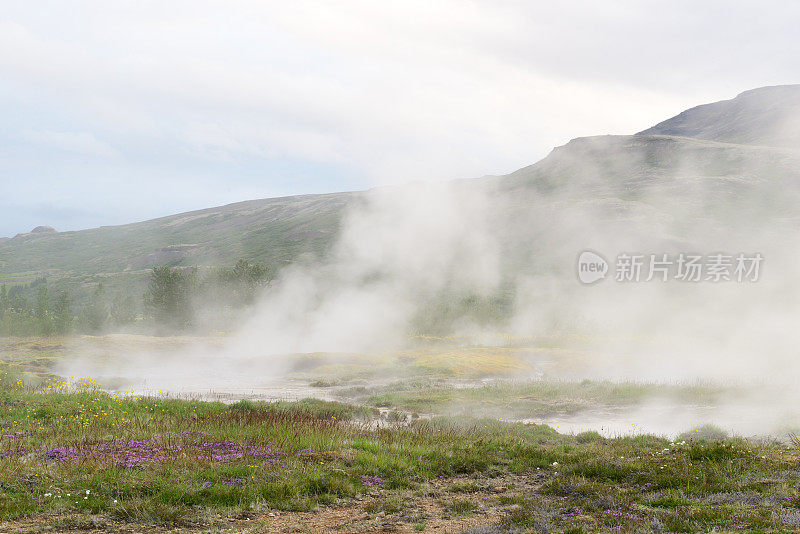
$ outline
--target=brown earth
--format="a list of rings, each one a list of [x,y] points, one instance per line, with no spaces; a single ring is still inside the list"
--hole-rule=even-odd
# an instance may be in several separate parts
[[[0,533],[37,534],[47,532],[118,533],[192,534],[196,533],[243,534],[270,533],[368,533],[383,532],[406,533],[418,532],[459,533],[475,527],[497,525],[518,505],[501,504],[500,497],[531,496],[542,481],[539,476],[505,475],[497,478],[456,478],[435,480],[412,492],[398,493],[383,489],[371,491],[357,498],[307,512],[287,512],[267,509],[241,512],[232,515],[214,514],[180,526],[164,526],[117,521],[105,516],[83,514],[69,514],[33,516],[0,524]],[[459,513],[451,509],[454,501],[468,507],[474,507],[470,511]]]

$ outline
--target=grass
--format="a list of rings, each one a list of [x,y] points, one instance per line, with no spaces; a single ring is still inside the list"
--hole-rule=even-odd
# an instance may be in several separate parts
[[[368,381],[373,379],[422,378],[461,378],[506,377],[529,373],[531,367],[518,348],[453,347],[428,343],[415,349],[372,354],[352,353],[313,353],[287,355],[285,363],[295,377],[307,379],[313,387],[326,388],[344,386],[353,381]],[[224,341],[221,336],[189,337],[155,337],[143,335],[113,334],[104,336],[36,337],[0,338],[0,360],[17,365],[26,372],[33,374],[53,373],[62,364],[73,362],[91,363],[97,368],[114,369],[114,363],[126,354],[149,353],[169,355],[180,349],[199,345],[212,350],[218,349]],[[409,343],[422,343],[410,338]],[[104,386],[109,386],[105,377]]]
[[[218,266],[229,263],[230,258],[246,257],[270,265],[283,265],[303,254],[321,256],[332,245],[343,209],[358,199],[359,193],[335,193],[331,194],[257,200],[126,225],[52,234],[36,234],[0,242],[0,279],[14,283],[26,283],[46,273],[52,290],[69,290],[75,304],[80,304],[89,296],[98,282],[102,282],[111,295],[117,292],[141,294],[146,284],[147,272],[154,264],[173,262],[179,265]],[[206,243],[181,255],[152,259],[153,252],[173,245]]]
[[[69,390],[55,382],[27,388],[7,368],[0,378],[0,521],[13,523],[28,517],[51,517],[65,529],[73,522],[113,523],[198,528],[212,516],[322,510],[331,505],[358,507],[373,521],[408,521],[408,528],[429,528],[434,521],[480,521],[538,532],[672,531],[681,532],[740,530],[773,531],[791,527],[800,515],[800,455],[795,447],[776,443],[758,444],[705,431],[695,433],[683,444],[648,435],[610,439],[591,433],[565,437],[547,426],[502,422],[495,419],[437,418],[379,428],[374,424],[374,410],[368,407],[314,400],[274,403],[241,402],[228,406],[221,403],[165,398],[127,398],[102,392],[88,379]],[[440,515],[418,512],[427,499]],[[607,395],[631,395],[629,385],[622,392],[600,388]]]
[[[230,409],[255,416],[262,413],[269,412],[279,413],[287,415],[301,414],[320,419],[328,419],[345,421],[356,420],[370,420],[378,416],[379,412],[376,408],[365,406],[360,406],[338,402],[307,398],[299,401],[291,402],[280,401],[276,402],[255,402],[244,399],[230,405]]]
[[[456,378],[508,377],[531,373],[531,366],[518,348],[506,347],[451,347],[446,344],[439,346],[429,340],[423,343],[417,339],[409,339],[422,346],[413,349],[374,354],[313,354],[297,355],[292,362],[298,376],[309,378],[313,387],[329,387],[347,384],[348,382],[373,378],[421,377]]]
[[[445,414],[457,416],[474,414],[477,406],[483,415],[499,418],[522,419],[574,414],[583,410],[635,406],[656,399],[689,404],[706,404],[718,402],[735,391],[734,388],[701,384],[675,385],[583,380],[579,381],[528,380],[501,382],[478,387],[431,386],[429,382],[423,381],[394,383],[377,387],[344,389],[341,393],[343,397],[372,406],[431,414]]]

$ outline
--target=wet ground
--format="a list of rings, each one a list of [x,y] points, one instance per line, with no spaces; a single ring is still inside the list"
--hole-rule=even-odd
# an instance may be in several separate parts
[[[108,389],[134,395],[177,396],[232,403],[242,399],[272,401],[310,398],[362,403],[367,398],[344,394],[358,388],[386,393],[413,383],[421,391],[442,391],[505,385],[528,381],[581,381],[579,373],[588,355],[556,349],[434,346],[379,354],[320,354],[258,355],[258,347],[232,348],[225,338],[157,338],[119,335],[58,340],[6,340],[0,346],[0,359],[64,377],[91,376]],[[691,402],[652,398],[646,402],[612,405],[581,400],[581,409],[546,415],[504,414],[505,419],[548,425],[563,433],[596,431],[608,437],[642,434],[654,434],[672,437],[703,424],[713,424],[730,433],[746,436],[786,436],[800,429],[800,405],[788,386],[769,388],[760,383],[762,395],[734,395],[722,402]],[[418,410],[416,415],[425,418],[446,412]],[[481,403],[476,403],[474,415],[481,415]],[[507,401],[517,400],[510,391]],[[687,387],[697,387],[697,383],[687,383]],[[542,397],[540,404],[552,400]],[[565,403],[563,398],[551,402]]]

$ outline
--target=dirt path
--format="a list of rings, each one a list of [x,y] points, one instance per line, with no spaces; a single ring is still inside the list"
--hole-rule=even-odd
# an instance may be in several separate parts
[[[530,496],[542,481],[533,476],[505,476],[491,479],[455,478],[434,481],[413,492],[391,493],[385,490],[378,490],[341,504],[321,507],[312,512],[285,512],[274,510],[245,511],[232,515],[212,515],[191,524],[170,527],[119,522],[104,516],[80,515],[81,514],[36,516],[0,524],[0,533],[36,534],[46,532],[115,533],[192,534],[196,533],[243,534],[270,533],[329,533],[348,534],[382,532],[410,533],[415,532],[460,533],[473,527],[496,525],[505,518],[514,505],[505,504],[515,496]]]

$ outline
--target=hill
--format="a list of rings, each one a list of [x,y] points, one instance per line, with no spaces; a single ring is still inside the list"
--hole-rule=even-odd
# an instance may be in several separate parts
[[[599,235],[624,247],[635,235],[666,245],[689,244],[715,236],[720,244],[733,232],[759,226],[765,218],[795,225],[800,217],[800,155],[793,149],[800,146],[800,86],[778,86],[748,91],[731,100],[695,107],[636,135],[578,138],[558,148],[541,161],[510,174],[457,182],[459,188],[480,190],[493,206],[495,227],[512,269],[534,271],[563,262],[576,246],[591,246]],[[230,265],[241,257],[277,267],[306,258],[324,257],[337,236],[344,213],[368,198],[368,191],[255,200],[165,217],[144,222],[72,232],[37,231],[0,242],[0,282],[26,283],[45,276],[52,286],[85,294],[100,280],[111,289],[140,287],[152,265],[199,266]]]
[[[68,232],[34,232],[19,235],[0,243],[0,283],[28,283],[39,277],[47,277],[56,288],[67,288],[81,293],[101,281],[112,288],[125,288],[142,282],[153,265],[202,266],[228,265],[243,257],[278,266],[295,260],[303,255],[323,255],[337,233],[341,215],[345,208],[358,200],[360,193],[335,193],[248,201],[131,224]]]
[[[800,148],[800,85],[784,85],[755,89],[741,93],[734,99],[698,106],[685,111],[640,133],[640,135],[673,135],[731,143],[793,148]]]

